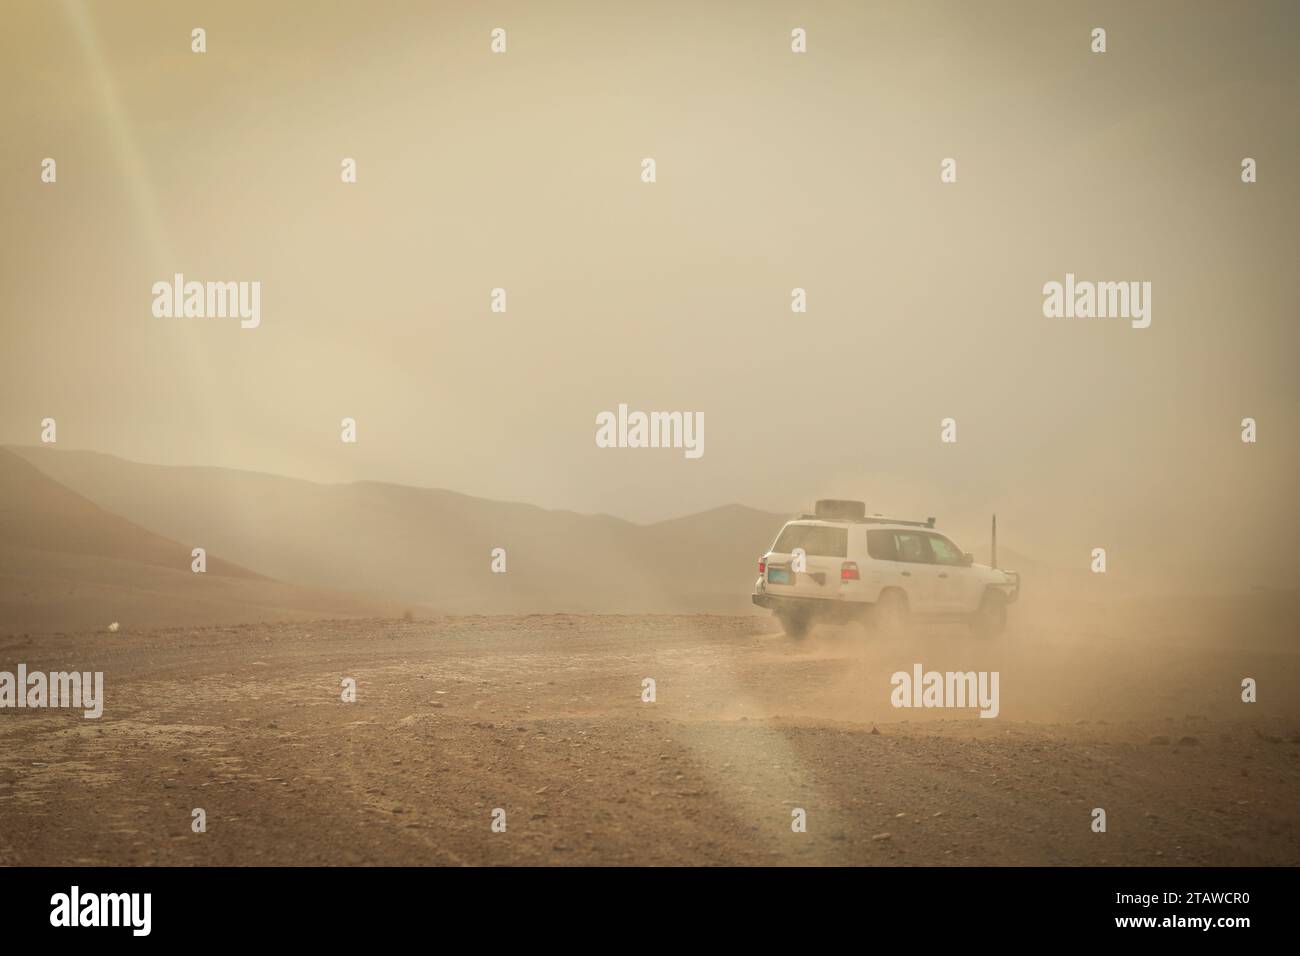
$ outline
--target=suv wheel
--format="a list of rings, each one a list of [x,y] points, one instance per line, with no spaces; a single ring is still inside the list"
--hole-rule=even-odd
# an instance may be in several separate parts
[[[805,613],[797,611],[787,611],[776,615],[785,634],[789,637],[797,639],[805,637],[808,632],[810,624],[809,616]]]
[[[893,639],[903,637],[907,631],[910,614],[905,596],[897,590],[888,590],[882,593],[873,610],[873,622],[876,632],[886,638]]]
[[[994,589],[985,592],[979,608],[972,616],[970,626],[973,633],[979,638],[993,638],[1002,634],[1006,626],[1007,612],[1005,595]]]

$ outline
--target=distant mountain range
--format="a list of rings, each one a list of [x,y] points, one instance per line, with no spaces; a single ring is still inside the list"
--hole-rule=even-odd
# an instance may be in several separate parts
[[[365,481],[335,485],[220,468],[142,464],[95,452],[13,446],[0,449],[0,633],[96,628],[120,616],[140,627],[304,618],[513,613],[755,613],[749,599],[758,560],[789,516],[732,505],[652,524],[484,499],[448,491]],[[1022,571],[1026,597],[1049,601],[1066,594],[1092,600],[1118,596],[1126,589],[1121,579],[1038,563],[1002,545],[1001,565]],[[191,573],[191,551],[200,546],[207,552],[207,574]],[[506,573],[493,573],[493,550],[505,549]],[[988,562],[987,542],[960,542]]]
[[[204,576],[190,574],[190,549],[203,546],[209,555],[207,581],[235,578],[326,592],[364,614],[366,602],[424,613],[613,612],[746,612],[757,562],[786,517],[734,505],[643,526],[605,515],[588,515],[483,499],[447,491],[372,482],[328,484],[225,469],[141,464],[98,453],[15,447],[0,452],[0,470],[8,501],[0,527],[0,546],[44,555],[59,554],[175,571],[191,586]],[[492,551],[505,549],[506,573],[492,573]]]
[[[168,538],[113,513],[49,477],[19,456],[0,448],[0,633],[103,629],[116,620],[124,628],[244,622],[258,620],[391,615],[401,612],[377,601],[271,579],[208,550],[205,574],[191,571],[193,545]]]

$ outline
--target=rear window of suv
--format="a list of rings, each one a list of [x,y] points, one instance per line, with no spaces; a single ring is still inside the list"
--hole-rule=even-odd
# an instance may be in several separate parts
[[[791,553],[796,548],[802,548],[807,555],[811,555],[843,558],[847,556],[847,529],[823,526],[793,524],[785,526],[772,550],[779,553]]]

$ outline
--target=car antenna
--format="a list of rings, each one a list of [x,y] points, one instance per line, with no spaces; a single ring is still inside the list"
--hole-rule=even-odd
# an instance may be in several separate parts
[[[993,514],[992,518],[991,547],[992,549],[991,564],[992,569],[997,569],[998,565],[997,558],[997,523],[996,514]]]

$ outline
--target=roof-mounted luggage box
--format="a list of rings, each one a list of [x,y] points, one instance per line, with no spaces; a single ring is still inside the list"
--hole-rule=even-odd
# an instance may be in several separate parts
[[[860,501],[836,499],[822,499],[816,501],[814,513],[817,519],[832,521],[849,521],[853,522],[862,521],[866,514],[864,502]]]

